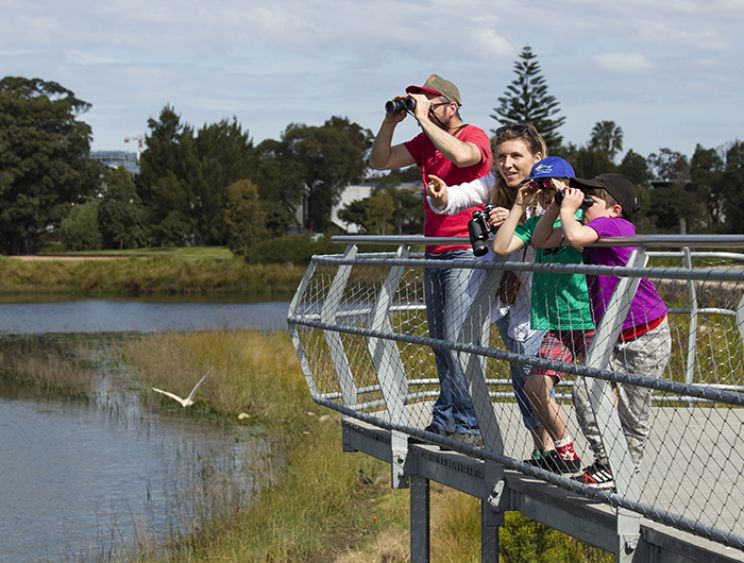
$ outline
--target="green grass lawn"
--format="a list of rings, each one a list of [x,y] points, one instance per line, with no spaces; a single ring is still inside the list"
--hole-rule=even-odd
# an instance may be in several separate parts
[[[193,247],[181,247],[167,248],[163,247],[119,250],[97,250],[70,252],[43,252],[39,255],[48,256],[73,257],[77,256],[84,257],[98,256],[115,257],[135,257],[168,256],[186,260],[203,259],[214,259],[221,260],[235,258],[234,254],[226,247],[222,246],[195,246]]]

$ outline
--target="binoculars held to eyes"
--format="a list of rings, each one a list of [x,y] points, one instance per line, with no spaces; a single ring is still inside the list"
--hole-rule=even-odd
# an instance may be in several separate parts
[[[413,111],[416,106],[416,101],[412,98],[408,97],[397,100],[391,100],[386,102],[385,108],[388,113],[392,113],[402,111]]]
[[[588,195],[584,194],[584,198],[581,207],[582,209],[586,209],[594,204],[594,200]],[[563,199],[564,195],[563,191],[560,190],[555,193],[554,200],[559,206]]]

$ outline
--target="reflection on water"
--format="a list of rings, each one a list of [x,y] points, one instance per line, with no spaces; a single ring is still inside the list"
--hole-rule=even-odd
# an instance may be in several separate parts
[[[36,303],[0,303],[0,333],[23,334],[121,332],[144,332],[254,329],[262,330],[285,330],[289,302],[233,303],[152,301],[83,300],[79,301]]]
[[[52,560],[95,561],[113,552],[116,560],[138,543],[161,543],[218,513],[226,515],[243,505],[263,480],[270,447],[260,429],[217,424],[181,408],[144,404],[138,393],[128,390],[132,382],[125,366],[117,366],[104,354],[96,362],[101,377],[95,383],[89,403],[38,400],[15,388],[0,387],[0,511],[0,562]]]

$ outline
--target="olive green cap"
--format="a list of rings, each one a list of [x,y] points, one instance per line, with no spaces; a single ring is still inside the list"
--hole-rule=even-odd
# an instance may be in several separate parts
[[[458,104],[458,106],[462,106],[460,92],[456,85],[449,81],[435,74],[431,74],[422,86],[411,85],[406,88],[406,93],[429,93],[435,95],[439,95],[443,97],[447,100]]]

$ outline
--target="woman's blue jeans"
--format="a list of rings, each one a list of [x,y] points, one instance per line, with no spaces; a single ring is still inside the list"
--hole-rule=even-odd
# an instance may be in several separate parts
[[[431,338],[455,341],[463,325],[474,297],[468,290],[468,284],[472,269],[447,268],[443,269],[424,268],[424,293],[429,334]],[[439,396],[433,408],[432,424],[440,433],[479,433],[478,423],[470,394],[465,383],[463,373],[455,353],[449,350],[435,348],[434,351],[440,387]],[[461,259],[474,257],[470,251],[454,251],[439,255],[426,254],[426,259]]]
[[[542,424],[535,414],[525,392],[525,384],[532,368],[530,365],[513,362],[509,362],[513,389],[525,426],[529,429],[540,428]],[[529,357],[536,356],[543,337],[545,333],[541,331],[533,331],[531,336],[525,341],[516,340],[508,335],[509,319],[509,312],[496,322],[503,342],[508,352]]]

